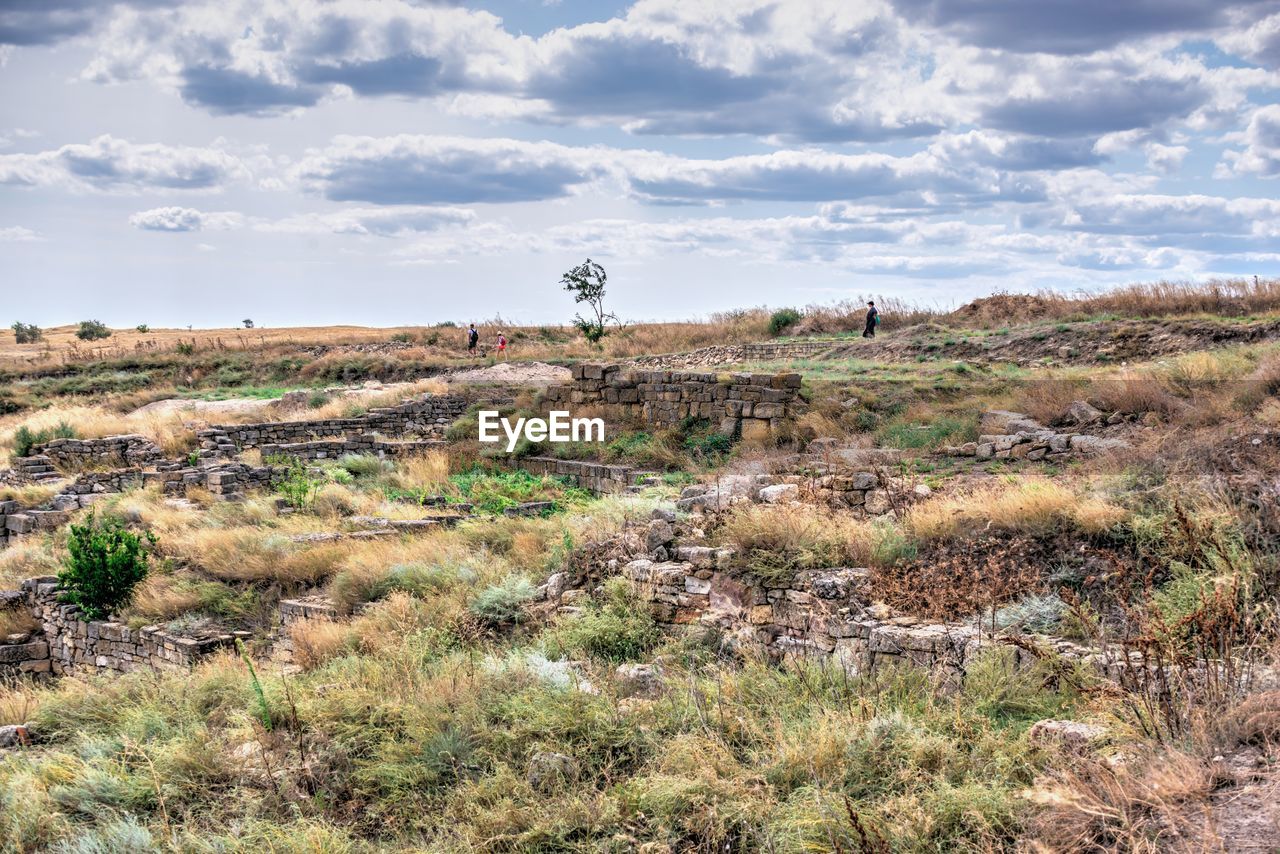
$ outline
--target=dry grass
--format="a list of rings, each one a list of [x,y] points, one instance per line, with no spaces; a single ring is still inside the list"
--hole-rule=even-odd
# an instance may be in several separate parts
[[[1017,411],[1024,412],[1040,423],[1046,425],[1053,425],[1062,422],[1071,404],[1086,397],[1087,383],[1082,376],[1056,376],[1032,380],[1019,387],[1014,399],[1014,407]]]
[[[40,626],[39,621],[34,618],[26,607],[10,608],[0,609],[0,639],[12,634],[23,634],[34,631]]]
[[[308,619],[297,622],[290,626],[289,634],[293,647],[293,661],[305,670],[311,670],[349,649],[352,635],[351,628],[345,624],[323,619]]]
[[[1089,385],[1088,401],[1105,412],[1117,412],[1125,414],[1155,413],[1162,416],[1173,416],[1184,410],[1186,405],[1167,391],[1159,375],[1148,371],[1125,371],[1114,377],[1096,381]]]
[[[1220,280],[1216,279],[1205,282],[1171,282],[1137,283],[1112,289],[1101,293],[1070,296],[1046,293],[1040,295],[1054,301],[1059,308],[1057,316],[1073,313],[1096,314],[1113,314],[1132,317],[1202,314],[1232,316],[1280,310],[1280,279],[1242,279]]]
[[[0,550],[0,589],[16,589],[22,580],[33,577],[56,574],[61,568],[59,556],[44,538],[26,537],[15,544]]]
[[[836,566],[865,565],[874,553],[878,537],[874,526],[862,520],[810,504],[766,505],[741,505],[725,518],[719,532],[720,542],[735,547],[740,566],[764,578],[786,578],[800,570]]]
[[[25,426],[34,432],[67,424],[74,428],[78,437],[86,439],[129,434],[140,434],[152,440],[170,457],[181,456],[196,446],[195,432],[184,426],[182,419],[177,413],[144,413],[133,415],[123,415],[101,406],[55,406],[0,419],[0,465],[6,465],[15,434],[20,427]]]
[[[298,413],[296,417],[314,420],[349,417],[353,413],[360,413],[370,409],[397,405],[406,399],[425,394],[446,394],[450,391],[448,385],[439,379],[432,378],[408,384],[398,384],[392,389],[374,394],[337,395],[321,406]]]
[[[939,496],[912,506],[904,517],[904,529],[917,540],[938,540],[965,536],[992,529],[1033,534],[1048,533],[1060,528],[1068,527],[1086,534],[1102,533],[1127,518],[1128,512],[1099,496],[1077,492],[1056,481],[1035,477],[1017,481]]]
[[[221,580],[247,582],[277,582],[290,585],[314,584],[332,575],[352,544],[346,541],[313,544],[291,542],[285,534],[264,532],[253,525],[222,529],[202,529],[174,535],[161,543],[166,553]]]
[[[431,451],[424,454],[401,457],[396,460],[395,467],[388,480],[392,485],[402,489],[435,487],[447,482],[451,469],[451,457],[446,451]]]
[[[1041,780],[1028,796],[1041,810],[1032,820],[1029,835],[1037,851],[1050,852],[1085,851],[1120,851],[1144,854],[1171,851],[1204,851],[1217,849],[1217,839],[1210,829],[1207,799],[1214,786],[1214,776],[1205,761],[1176,751],[1113,767],[1102,761],[1090,759],[1073,763],[1073,767]]]
[[[132,601],[129,606],[129,614],[154,622],[160,622],[170,620],[186,612],[193,610],[200,604],[201,598],[198,591],[181,583],[171,575],[150,574],[135,590]]]

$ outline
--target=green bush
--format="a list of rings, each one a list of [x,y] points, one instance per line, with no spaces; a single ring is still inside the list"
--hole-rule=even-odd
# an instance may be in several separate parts
[[[127,530],[119,520],[111,518],[97,519],[92,511],[83,525],[70,525],[66,568],[57,576],[62,590],[62,600],[79,606],[83,620],[101,620],[131,601],[135,586],[147,576],[147,555],[143,547],[143,539],[154,544],[155,538],[149,533],[139,536]]]
[[[110,337],[112,334],[111,330],[104,324],[96,320],[88,320],[80,322],[76,333],[76,337],[82,340],[98,340]]]
[[[11,325],[15,335],[16,343],[21,344],[30,343],[34,343],[42,339],[43,334],[41,329],[37,325],[16,322]]]
[[[520,622],[524,615],[524,606],[535,597],[535,590],[528,580],[519,576],[509,576],[500,584],[491,586],[480,592],[469,606],[470,612],[487,624],[494,626]]]
[[[277,486],[277,491],[292,508],[303,509],[310,506],[316,495],[326,482],[324,477],[311,471],[304,461],[296,458],[287,458],[288,473]]]
[[[793,308],[784,308],[776,311],[771,315],[769,322],[769,331],[771,335],[776,336],[780,335],[787,329],[799,322],[802,317],[801,313],[797,310]]]
[[[33,431],[25,425],[19,427],[15,432],[12,442],[12,446],[17,457],[24,457],[29,456],[34,447],[56,438],[76,438],[77,434],[74,428],[65,422],[60,422],[57,426],[37,431]]]
[[[136,325],[136,331],[139,333],[145,334],[149,332],[149,325],[144,323]]]
[[[605,603],[591,606],[579,616],[565,622],[547,637],[548,654],[562,657],[567,653],[582,653],[616,662],[639,661],[661,641],[661,634],[653,618],[644,604],[638,601],[630,584],[624,579],[616,577],[605,583]]]

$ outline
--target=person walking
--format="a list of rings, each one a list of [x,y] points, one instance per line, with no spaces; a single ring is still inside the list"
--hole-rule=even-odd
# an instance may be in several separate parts
[[[470,355],[475,356],[478,345],[479,335],[474,323],[471,323],[467,335],[467,350]]]
[[[864,331],[862,337],[867,338],[874,338],[876,328],[879,324],[880,320],[878,309],[875,306],[874,301],[868,301],[868,308]]]
[[[500,332],[497,339],[497,352],[499,360],[505,360],[506,356],[507,340],[504,334]]]

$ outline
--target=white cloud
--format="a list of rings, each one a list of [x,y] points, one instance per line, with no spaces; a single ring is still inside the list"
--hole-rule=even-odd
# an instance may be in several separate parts
[[[9,227],[0,227],[0,242],[36,242],[41,241],[45,239],[32,229],[20,226],[13,226]]]
[[[219,149],[168,145],[155,143],[138,144],[103,134],[86,144],[69,144],[56,149],[33,154],[0,154],[0,185],[29,186],[55,186],[111,192],[149,189],[215,191],[247,176],[248,170],[237,157]]]
[[[1144,146],[1148,164],[1155,171],[1166,174],[1170,174],[1177,171],[1190,150],[1187,146],[1181,145],[1170,146],[1155,142],[1151,142]]]
[[[225,230],[241,227],[245,218],[237,212],[204,212],[190,208],[171,206],[138,212],[130,217],[130,224],[142,230],[169,232],[185,232],[211,230]]]
[[[1267,177],[1280,176],[1280,105],[1273,104],[1257,109],[1251,116],[1247,127],[1240,137],[1247,145],[1243,151],[1232,150],[1224,152],[1224,161],[1231,171],[1239,175],[1257,175]]]

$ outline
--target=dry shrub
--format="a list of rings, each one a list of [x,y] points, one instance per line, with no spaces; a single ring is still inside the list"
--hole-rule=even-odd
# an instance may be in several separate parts
[[[1128,512],[1095,495],[1079,494],[1058,482],[1038,477],[938,496],[912,506],[905,515],[904,528],[914,538],[925,541],[962,537],[977,531],[994,529],[1043,535],[1066,527],[1088,535],[1101,533],[1127,518]]]
[[[293,648],[294,662],[305,670],[310,670],[341,654],[349,649],[352,635],[351,627],[345,624],[323,619],[304,619],[290,626],[289,633]]]
[[[35,718],[41,695],[40,690],[35,683],[25,680],[9,682],[0,682],[0,726],[11,725],[20,725]]]
[[[1095,381],[1090,385],[1088,399],[1095,406],[1104,411],[1128,414],[1142,414],[1150,412],[1167,416],[1180,412],[1186,406],[1166,390],[1159,375],[1152,372],[1140,372],[1132,371],[1123,373],[1114,378]]]
[[[424,454],[417,454],[396,458],[394,471],[388,476],[388,480],[392,485],[403,489],[436,487],[445,483],[450,475],[450,455],[444,451],[431,451]]]
[[[54,553],[46,542],[42,538],[27,537],[4,549],[0,549],[0,588],[7,589],[17,588],[21,581],[32,577],[56,574],[62,567],[58,555]]]
[[[878,539],[870,523],[817,506],[807,504],[769,505],[743,504],[728,514],[721,524],[719,535],[721,541],[736,548],[738,561],[743,568],[768,580],[785,580],[800,570],[846,565],[864,565],[871,557]]]
[[[1219,316],[1237,316],[1280,309],[1280,279],[1216,279],[1203,282],[1172,282],[1138,283],[1112,289],[1102,293],[1080,295],[1074,298],[1059,298],[1058,315],[1073,312],[1091,314],[1103,313],[1142,317],[1204,313]]]
[[[429,603],[402,592],[394,592],[385,599],[371,606],[351,624],[351,633],[362,652],[373,654],[401,646],[406,637],[429,627],[446,628],[449,624],[440,622],[438,611]]]
[[[132,602],[129,607],[129,613],[157,622],[168,620],[178,615],[194,609],[199,606],[201,599],[199,592],[192,587],[183,585],[172,576],[152,574],[148,577],[135,589]]]
[[[1280,394],[1280,356],[1273,356],[1262,361],[1255,370],[1245,381],[1242,389],[1237,398],[1236,403],[1239,408],[1247,412],[1258,410],[1264,403],[1273,402]]]
[[[1019,388],[1015,398],[1015,408],[1027,414],[1042,424],[1051,425],[1061,422],[1071,404],[1086,397],[1086,385],[1083,378],[1069,378],[1055,377],[1030,381]]]
[[[1280,743],[1280,691],[1269,691],[1248,696],[1236,707],[1221,718],[1217,728],[1217,733],[1220,743],[1227,747],[1243,744],[1272,745]]]
[[[257,528],[243,527],[227,529],[208,529],[189,532],[184,537],[162,542],[162,547],[167,551],[221,580],[250,581],[273,581],[288,584],[315,583],[331,575],[346,554],[349,544],[344,542],[313,544],[292,542],[281,534],[266,534]]]
[[[34,631],[39,628],[40,624],[26,607],[0,609],[0,638],[13,634],[24,634]]]
[[[1090,759],[1074,762],[1071,769],[1060,771],[1038,782],[1028,796],[1041,810],[1031,819],[1028,836],[1034,850],[1055,852],[1100,851],[1149,852],[1217,850],[1217,840],[1209,826],[1208,798],[1214,787],[1214,776],[1208,764],[1181,752],[1171,752],[1112,767],[1103,761]]]

